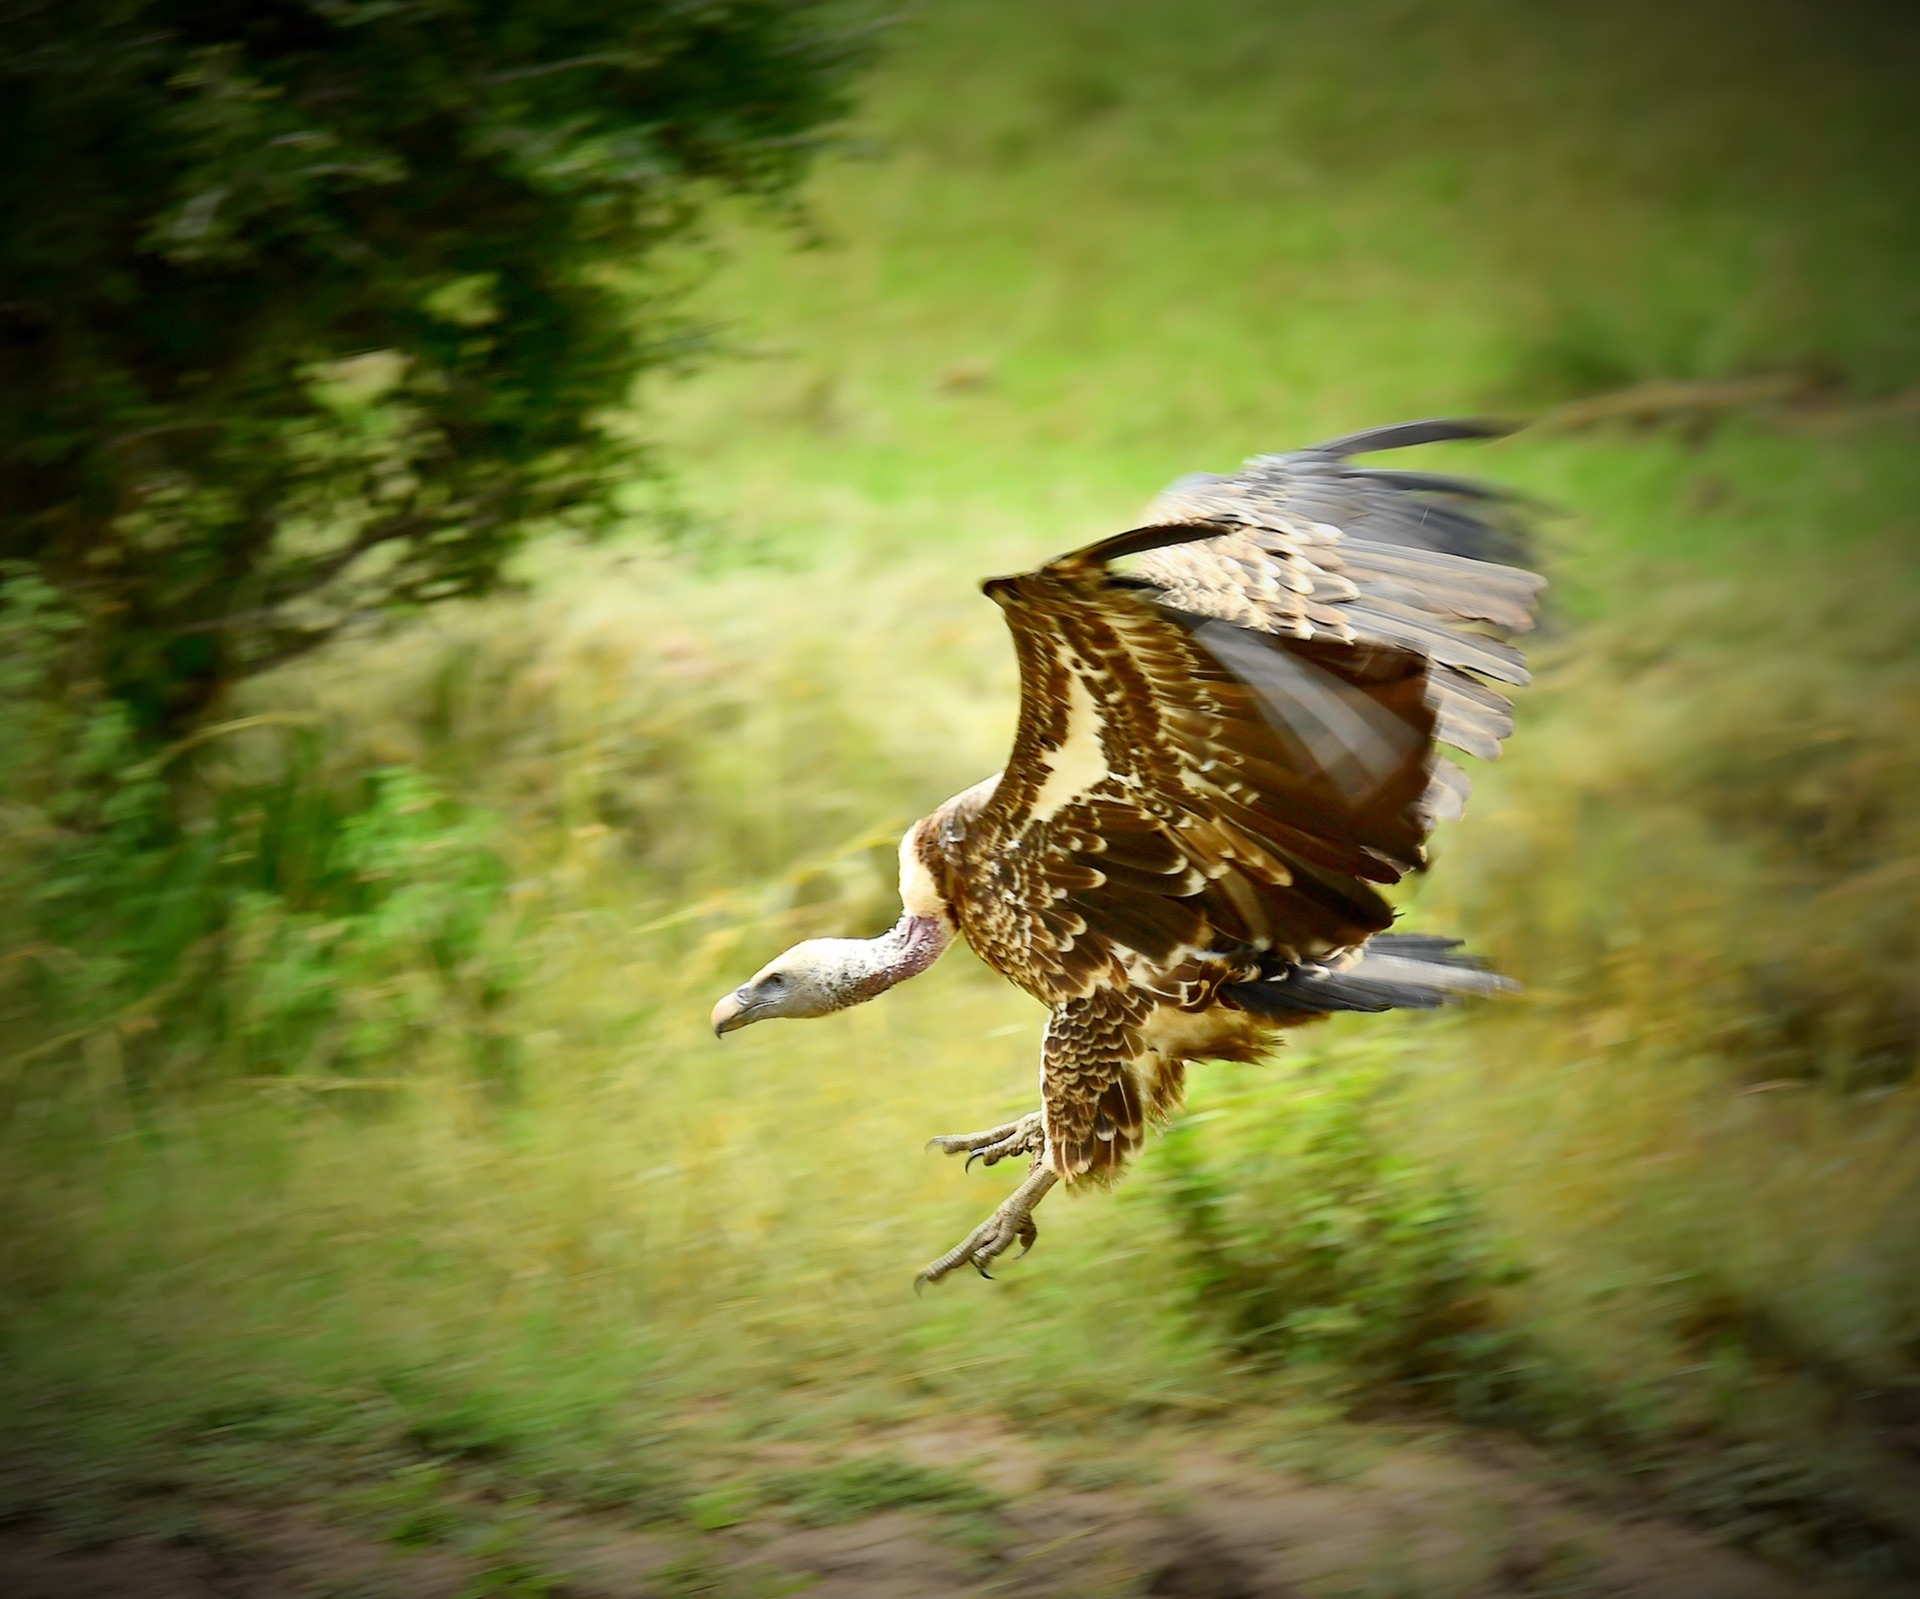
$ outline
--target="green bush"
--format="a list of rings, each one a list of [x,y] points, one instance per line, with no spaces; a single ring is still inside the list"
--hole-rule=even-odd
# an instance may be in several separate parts
[[[39,1014],[68,1024],[53,1040],[86,1051],[107,1039],[127,1088],[138,1092],[160,1075],[213,1064],[245,1075],[404,1073],[419,1042],[451,1021],[464,1036],[472,1064],[499,1080],[511,1065],[508,1041],[489,1022],[516,982],[512,958],[496,922],[505,905],[505,873],[481,819],[444,799],[405,768],[379,772],[345,800],[321,789],[308,762],[295,757],[282,778],[221,794],[211,816],[182,827],[165,815],[165,791],[132,775],[101,807],[105,825],[59,838],[30,908],[44,959],[35,969]]]
[[[447,800],[413,771],[392,767],[346,783],[323,775],[317,744],[304,730],[235,725],[234,738],[273,741],[223,752],[209,739],[154,756],[144,753],[125,707],[113,699],[75,700],[55,689],[51,662],[66,616],[38,579],[17,572],[0,593],[0,678],[11,692],[0,715],[0,745],[13,760],[0,863],[8,960],[0,971],[14,1041],[0,1083],[59,1082],[65,1061],[82,1060],[96,1092],[142,1094],[161,1082],[208,1073],[349,1078],[372,1067],[399,1072],[432,1034],[456,1033],[471,1064],[497,1082],[511,1066],[507,1037],[492,1021],[517,979],[503,921],[508,877],[484,814]],[[192,783],[172,768],[197,761]]]
[[[1405,1152],[1381,1124],[1394,1081],[1387,1070],[1361,1058],[1269,1079],[1237,1097],[1231,1113],[1201,1112],[1176,1123],[1163,1142],[1153,1184],[1185,1243],[1186,1287],[1196,1311],[1220,1323],[1233,1348],[1262,1363],[1331,1368],[1361,1390],[1427,1392],[1464,1414],[1486,1414],[1509,1396],[1522,1342],[1502,1321],[1497,1293],[1523,1276],[1514,1259],[1489,1237],[1466,1188]]]
[[[360,614],[483,590],[530,527],[605,519],[611,489],[633,473],[632,428],[610,420],[640,371],[684,360],[691,345],[672,275],[647,264],[717,193],[785,194],[836,117],[863,40],[817,0],[591,6],[559,0],[515,4],[129,0],[6,0],[0,81],[0,346],[11,378],[0,400],[0,558],[31,561],[85,616],[88,665],[161,737],[186,729],[237,679],[314,645]]]

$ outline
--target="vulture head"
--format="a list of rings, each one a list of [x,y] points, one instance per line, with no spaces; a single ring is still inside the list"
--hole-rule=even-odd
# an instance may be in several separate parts
[[[907,915],[892,930],[873,939],[812,939],[793,946],[716,1004],[710,1017],[717,1037],[764,1019],[779,1017],[818,1017],[866,1001],[929,966],[948,945],[953,933],[945,918]]]
[[[814,939],[798,944],[768,964],[745,983],[719,1001],[711,1014],[715,1033],[721,1035],[758,1021],[775,1017],[818,1017],[857,1003],[855,971],[862,964],[857,957],[867,941],[844,939]]]

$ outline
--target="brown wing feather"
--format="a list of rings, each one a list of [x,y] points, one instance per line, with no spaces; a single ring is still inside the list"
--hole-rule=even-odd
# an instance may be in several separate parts
[[[1269,637],[1171,611],[1095,558],[1067,557],[1036,572],[986,585],[1008,616],[1022,676],[1021,718],[1013,752],[997,788],[955,840],[948,861],[962,927],[987,961],[1052,1006],[1120,986],[1170,996],[1207,963],[1224,982],[1268,952],[1310,956],[1353,945],[1389,924],[1392,912],[1371,884],[1391,882],[1421,862],[1421,814],[1434,721],[1421,657],[1406,651]]]
[[[1241,626],[1298,637],[1381,642],[1427,656],[1441,739],[1481,758],[1494,758],[1512,726],[1507,699],[1486,682],[1521,685],[1529,679],[1510,638],[1531,629],[1543,579],[1505,561],[1520,550],[1522,508],[1508,496],[1477,482],[1426,473],[1362,469],[1344,459],[1357,452],[1499,432],[1483,423],[1442,421],[1385,429],[1286,455],[1255,457],[1233,476],[1194,475],[1169,486],[1146,511],[1146,530],[1131,536],[1144,551],[1141,572],[1164,589],[1170,604]],[[1456,813],[1466,784],[1456,769],[1426,803],[1432,816]],[[1169,547],[1153,531],[1160,526],[1213,527],[1214,536]]]

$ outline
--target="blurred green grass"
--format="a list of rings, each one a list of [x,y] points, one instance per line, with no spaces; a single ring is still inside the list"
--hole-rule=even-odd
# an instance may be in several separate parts
[[[974,581],[1118,527],[1168,477],[1403,415],[1515,410],[1643,381],[1787,373],[1802,398],[1725,417],[1533,434],[1445,458],[1569,509],[1545,534],[1556,604],[1518,736],[1409,904],[1527,981],[1525,1001],[1451,1018],[1336,1021],[1269,1066],[1202,1070],[1186,1146],[1229,1197],[1211,1266],[1259,1297],[1306,1291],[1289,1183],[1253,1181],[1360,1082],[1385,1081],[1322,1170],[1416,1240],[1362,1251],[1348,1312],[1455,1292],[1497,1336],[1449,1391],[1470,1416],[1603,1447],[1700,1518],[1833,1554],[1897,1538],[1859,1398],[1920,1383],[1920,1010],[1920,664],[1916,664],[1920,210],[1902,136],[1916,35],[1870,6],[1627,6],[1551,15],[1515,4],[970,4],[916,11],[870,101],[868,153],[821,176],[813,243],[741,215],[710,240],[732,359],[645,397],[679,479],[634,488],[635,530],[611,548],[535,550],[522,594],[441,611],[263,683],[190,761],[198,876],[72,888],[70,977],[35,922],[63,836],[99,836],[60,809],[59,731],[11,720],[8,971],[0,1259],[14,1507],[88,1507],[157,1477],[230,1493],[286,1459],[441,1459],[650,1516],[679,1514],[675,1474],[719,1482],[770,1439],[830,1448],[910,1417],[984,1411],[1062,1438],[1235,1412],[1284,1429],[1302,1397],[1412,1404],[1439,1348],[1370,1326],[1366,1361],[1194,1309],[1193,1184],[1154,1151],[1116,1197],[1048,1207],[1038,1254],[1000,1280],[912,1299],[911,1270],[974,1223],[1007,1184],[919,1153],[926,1136],[998,1121],[1030,1101],[1040,1015],[967,956],[846,1017],[712,1041],[706,1004],[793,937],[890,921],[892,841],[905,822],[1000,762],[1014,711],[1010,652]],[[207,932],[203,967],[107,910],[225,893],[254,882],[252,919]],[[1688,1439],[1822,1463],[1791,1504],[1682,1461]],[[347,873],[353,892],[288,887],[293,860]],[[260,795],[315,796],[276,832]],[[125,929],[121,948],[87,949],[87,916]]]

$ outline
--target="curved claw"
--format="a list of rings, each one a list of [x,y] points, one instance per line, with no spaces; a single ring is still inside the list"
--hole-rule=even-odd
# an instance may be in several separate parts
[[[976,1133],[938,1135],[928,1140],[924,1147],[927,1152],[937,1151],[950,1155],[966,1153],[968,1170],[977,1160],[989,1168],[1013,1154],[1032,1153],[1043,1146],[1044,1134],[1040,1112],[1034,1112],[1008,1123]]]
[[[958,1245],[925,1268],[915,1277],[915,1294],[922,1293],[927,1283],[940,1281],[964,1263],[973,1266],[983,1279],[996,1280],[987,1267],[1017,1241],[1021,1244],[1020,1256],[1029,1252],[1037,1240],[1038,1230],[1031,1211],[1059,1179],[1037,1157],[1024,1182],[1000,1207]]]

